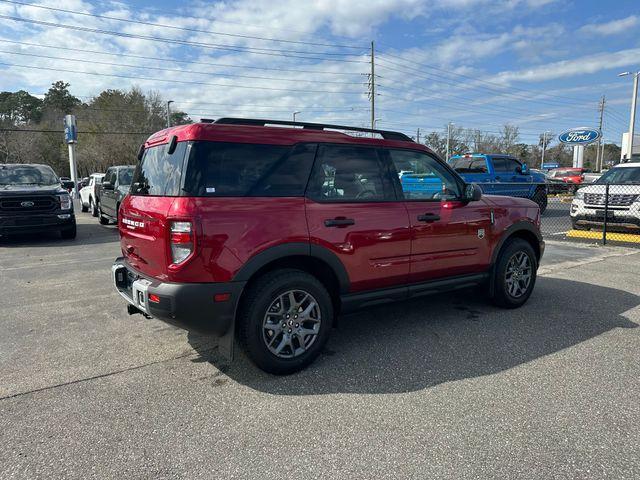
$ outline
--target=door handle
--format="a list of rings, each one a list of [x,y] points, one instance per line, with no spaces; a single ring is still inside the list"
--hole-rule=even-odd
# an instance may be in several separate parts
[[[354,219],[346,218],[335,218],[333,219],[328,219],[324,220],[324,225],[327,227],[343,227],[356,224]]]
[[[440,220],[440,216],[436,214],[428,213],[429,214],[420,215],[417,217],[418,221],[430,223],[433,222]]]

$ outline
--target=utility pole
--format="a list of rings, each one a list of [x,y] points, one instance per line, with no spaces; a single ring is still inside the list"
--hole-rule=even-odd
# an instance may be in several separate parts
[[[417,130],[417,134],[416,139],[417,143],[420,143],[420,129],[418,126]]]
[[[167,128],[171,127],[170,110],[170,104],[175,102],[173,100],[169,100],[168,102],[167,100],[166,118],[166,122]]]
[[[623,72],[617,76],[622,76],[633,75],[634,79],[632,98],[631,105],[630,121],[629,132],[628,134],[629,136],[627,144],[627,152],[626,161],[628,162],[632,160],[633,150],[635,124],[636,106],[638,90],[638,78],[640,74],[640,71],[634,73],[630,72]]]
[[[602,163],[603,159],[600,158],[600,149],[602,142],[602,135],[603,119],[605,104],[605,96],[603,95],[600,102],[599,107],[600,116],[599,117],[599,128],[600,138],[599,136],[596,152],[596,171],[599,172],[602,170]]]
[[[542,169],[544,164],[544,160],[546,148],[547,141],[546,138],[548,132],[546,131],[544,132],[543,133],[542,149],[541,160],[541,164],[540,168]]]
[[[370,82],[369,84],[370,88],[369,92],[370,96],[371,110],[371,128],[375,129],[375,74],[375,56],[374,43],[375,42],[371,41],[371,54],[370,77]],[[372,136],[374,135],[372,132]]]

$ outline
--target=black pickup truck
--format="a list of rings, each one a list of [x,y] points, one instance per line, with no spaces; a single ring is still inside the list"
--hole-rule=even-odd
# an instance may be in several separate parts
[[[0,235],[59,231],[63,239],[71,239],[76,237],[76,221],[74,212],[73,203],[68,193],[62,186],[59,178],[49,166],[34,164],[0,164]]]

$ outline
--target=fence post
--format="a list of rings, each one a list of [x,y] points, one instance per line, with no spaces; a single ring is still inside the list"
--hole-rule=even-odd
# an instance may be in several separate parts
[[[606,245],[607,235],[607,226],[608,214],[609,192],[609,188],[610,184],[606,182],[605,187],[605,208],[604,212],[603,231],[603,245]]]

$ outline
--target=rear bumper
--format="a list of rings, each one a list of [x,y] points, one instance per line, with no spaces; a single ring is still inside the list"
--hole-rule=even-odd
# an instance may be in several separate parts
[[[0,217],[0,235],[15,234],[32,233],[63,230],[74,226],[76,222],[75,216],[73,212],[68,212],[60,211],[55,213],[37,214],[25,216],[19,216],[13,215]]]
[[[135,270],[122,257],[115,260],[111,269],[115,288],[128,303],[147,315],[187,330],[207,334],[222,336],[233,326],[239,298],[246,282],[210,283],[165,283],[153,278],[144,276]],[[216,299],[216,295],[226,298],[228,293],[228,299]],[[152,295],[157,297],[156,301],[149,300]]]

